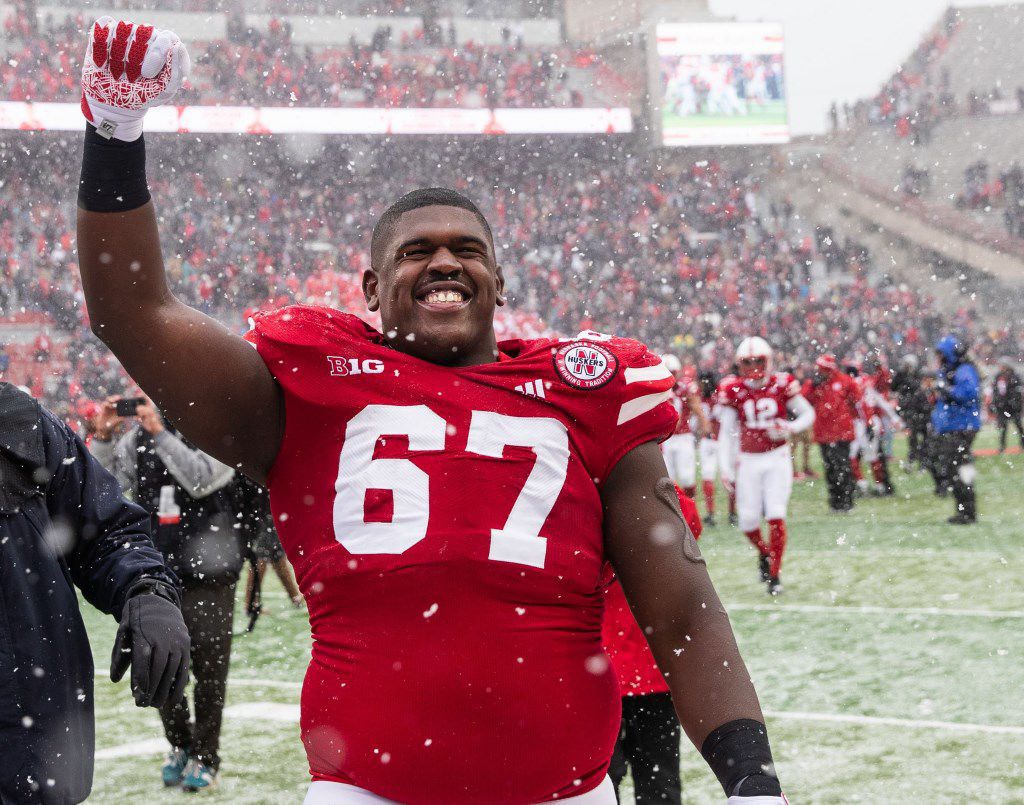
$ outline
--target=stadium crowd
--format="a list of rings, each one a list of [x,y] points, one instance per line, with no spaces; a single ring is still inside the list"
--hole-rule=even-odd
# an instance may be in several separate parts
[[[390,200],[418,185],[451,185],[479,199],[492,220],[507,269],[512,305],[499,324],[506,335],[589,329],[627,333],[698,365],[724,369],[738,340],[751,332],[771,338],[785,366],[809,366],[822,351],[853,362],[874,351],[894,361],[907,352],[924,353],[949,320],[941,321],[927,295],[871,271],[871,254],[824,228],[816,239],[796,236],[790,205],[768,203],[750,166],[698,161],[659,166],[633,153],[623,140],[419,141],[397,144],[316,139],[266,140],[256,149],[235,138],[152,137],[150,181],[159,204],[169,273],[182,298],[235,328],[244,329],[248,311],[302,300],[365,313],[358,278],[367,266],[369,233],[376,216]],[[14,135],[3,143],[9,186],[22,188],[0,200],[0,316],[42,312],[54,322],[55,342],[32,346],[29,384],[66,415],[69,401],[100,398],[125,387],[116,365],[88,332],[73,250],[73,201],[61,190],[72,187],[77,137]],[[952,326],[973,342],[980,361],[1018,352],[1024,333],[1011,325],[999,332],[983,332],[969,307],[956,314]],[[60,349],[61,334],[77,341],[74,350]]]
[[[454,25],[421,27],[412,35],[394,35],[390,26],[380,26],[368,44],[352,41],[341,47],[313,48],[292,42],[292,30],[287,20],[273,19],[265,31],[258,31],[240,22],[228,26],[228,39],[189,43],[194,64],[189,84],[181,94],[179,103],[272,106],[443,107],[576,107],[584,105],[584,96],[569,85],[569,68],[595,67],[597,56],[587,51],[525,45],[514,29],[505,26],[500,46],[456,41]],[[4,60],[0,65],[0,84],[8,101],[66,101],[78,99],[82,27],[90,22],[82,15],[46,20],[33,31],[23,16],[11,15],[5,22]]]

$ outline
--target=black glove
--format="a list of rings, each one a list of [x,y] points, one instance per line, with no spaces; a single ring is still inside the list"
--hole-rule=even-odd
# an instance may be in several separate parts
[[[131,664],[131,688],[136,704],[141,707],[162,707],[165,703],[174,704],[182,700],[188,679],[190,639],[179,607],[157,587],[143,586],[128,598],[124,606],[112,653],[110,675],[112,682],[118,682]]]

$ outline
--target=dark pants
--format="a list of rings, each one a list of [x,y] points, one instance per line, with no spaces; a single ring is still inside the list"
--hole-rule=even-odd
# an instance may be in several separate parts
[[[1024,425],[1022,425],[1022,415],[1021,411],[1004,411],[996,413],[995,418],[996,424],[999,430],[999,451],[1003,452],[1006,447],[1007,435],[1011,424],[1016,428],[1018,435],[1018,439],[1022,447],[1024,447]]]
[[[651,803],[681,803],[680,762],[681,728],[669,693],[656,693],[622,698],[622,726],[608,772],[616,790],[617,800],[619,786],[629,767],[632,773],[636,805],[647,805]]]
[[[969,430],[944,433],[934,436],[935,475],[937,486],[941,489],[948,489],[952,492],[957,509],[957,513],[972,518],[976,517],[973,458],[972,445],[978,431]]]
[[[908,463],[912,463],[916,462],[923,467],[926,462],[926,448],[927,430],[926,426],[911,425],[908,431]]]
[[[847,511],[852,509],[855,485],[850,460],[850,441],[840,441],[819,444],[825,469],[825,474],[828,490],[829,505],[834,511]]]
[[[182,612],[191,640],[191,673],[196,721],[191,722],[188,696],[176,707],[163,707],[160,712],[167,740],[175,747],[187,749],[190,756],[215,769],[219,767],[220,759],[218,752],[232,639],[235,584],[190,584],[183,589]]]

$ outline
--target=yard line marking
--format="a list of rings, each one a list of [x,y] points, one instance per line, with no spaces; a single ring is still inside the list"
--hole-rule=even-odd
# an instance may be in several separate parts
[[[903,728],[1024,736],[1024,726],[983,724],[932,720],[869,716],[854,714],[764,710],[764,715],[771,719]],[[247,721],[270,721],[278,723],[298,724],[300,711],[299,705],[268,702],[250,702],[231,705],[224,712],[225,719]],[[167,750],[167,742],[162,737],[138,740],[97,750],[94,757],[99,761],[160,754]]]
[[[228,718],[237,718],[245,720],[266,720],[284,723],[299,723],[300,709],[299,704],[286,704],[274,702],[250,702],[232,705],[225,708],[224,716]]]
[[[943,730],[962,732],[980,732],[994,734],[1024,735],[1024,726],[1009,726],[929,720],[907,719],[887,717],[877,717],[849,714],[839,714],[764,710],[765,717],[787,720],[846,723],[879,726],[889,726]]]
[[[993,557],[999,559],[1011,556],[1018,559],[1022,551],[1016,547],[1007,550],[991,549],[962,549],[952,548],[945,550],[930,548],[885,549],[881,548],[856,548],[833,546],[818,548],[787,547],[786,554],[813,555],[821,555],[833,559],[837,557],[923,557],[927,558],[956,556],[961,557]],[[710,555],[720,554],[724,556],[743,555],[755,556],[754,551],[743,545],[734,545],[714,544],[709,541],[706,552]]]
[[[95,754],[95,760],[106,760],[137,756],[144,756],[165,753],[169,747],[167,742],[161,738],[142,739],[124,744],[97,750]]]
[[[273,687],[298,690],[302,689],[302,682],[252,678],[241,678],[229,677],[230,685],[236,686],[251,687]]]
[[[993,619],[1017,619],[1024,618],[1024,611],[1012,610],[957,609],[934,607],[887,607],[866,605],[862,606],[844,605],[774,604],[733,603],[725,605],[726,610],[769,612],[783,612],[788,611],[808,613],[874,614],[969,617]]]

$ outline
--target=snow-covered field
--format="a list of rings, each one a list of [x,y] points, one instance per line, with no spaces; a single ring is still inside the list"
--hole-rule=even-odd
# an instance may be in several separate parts
[[[961,530],[945,524],[953,504],[933,497],[927,477],[896,472],[897,499],[861,500],[851,517],[826,515],[822,482],[796,485],[788,550],[782,576],[787,590],[779,602],[770,601],[756,580],[755,558],[738,531],[723,524],[704,533],[702,548],[732,619],[765,709],[780,776],[792,803],[1024,802],[1024,654],[1021,637],[1024,631],[1024,455],[979,460],[979,525]],[[275,582],[268,581],[267,613],[253,634],[235,638],[222,748],[221,788],[200,798],[233,803],[300,803],[308,780],[297,725],[299,686],[310,649],[305,613],[292,609]],[[97,662],[97,765],[92,803],[180,802],[187,794],[162,789],[159,771],[164,747],[157,713],[135,709],[125,683],[114,686],[105,678],[115,623],[84,605]],[[722,792],[695,749],[686,744],[683,751],[684,802],[722,802]],[[992,446],[992,433],[983,433],[978,446]]]

